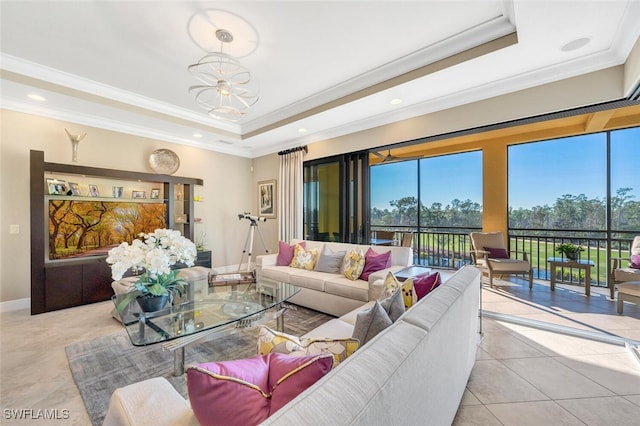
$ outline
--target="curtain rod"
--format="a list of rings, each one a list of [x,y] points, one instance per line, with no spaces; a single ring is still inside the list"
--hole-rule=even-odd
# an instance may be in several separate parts
[[[281,151],[278,152],[278,155],[284,155],[303,150],[306,152],[304,153],[308,153],[308,148],[305,144],[305,146],[302,146],[285,150]]]

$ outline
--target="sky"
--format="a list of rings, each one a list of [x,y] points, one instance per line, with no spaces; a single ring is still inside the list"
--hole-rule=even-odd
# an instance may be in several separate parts
[[[467,153],[434,157],[420,161],[420,175],[423,183],[421,187],[422,192],[421,201],[429,206],[435,202],[440,202],[444,207],[457,197],[462,201],[469,199],[478,203],[482,203],[482,159],[480,150]],[[394,209],[389,205],[389,200],[395,200],[408,196],[417,197],[417,191],[418,161],[409,161],[371,167],[371,205],[380,209]]]
[[[604,198],[606,194],[606,132],[588,135],[510,146],[508,153],[508,195],[510,208],[530,208],[534,206],[553,205],[557,199],[566,194],[576,195],[584,194],[589,198]],[[447,155],[420,160],[422,202],[428,206],[438,201],[445,206],[455,198],[482,203],[482,155],[481,150],[467,153]],[[418,161],[407,161],[371,167],[371,205],[380,209],[394,209],[388,202],[408,196],[417,196]],[[612,194],[620,187],[632,187],[633,201],[640,201],[640,127],[611,132]]]

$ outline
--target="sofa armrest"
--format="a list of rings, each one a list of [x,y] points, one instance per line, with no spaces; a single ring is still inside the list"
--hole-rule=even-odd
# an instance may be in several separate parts
[[[389,272],[395,273],[407,267],[406,266],[400,265],[392,265],[391,267],[387,268],[371,273],[368,278],[369,287],[371,287],[376,281],[380,279],[384,280],[387,276]],[[372,300],[371,298],[368,300]]]
[[[370,301],[379,300],[382,295],[383,291],[384,281],[383,279],[378,279],[369,285],[369,296],[368,300]]]
[[[116,389],[112,394],[103,426],[144,425],[154,426],[163,425],[199,425],[192,411],[189,402],[182,397],[167,380],[161,377],[151,379],[136,383]]]
[[[258,269],[259,269],[264,266],[276,266],[277,261],[278,253],[269,253],[271,254],[266,254],[257,256],[255,264]]]

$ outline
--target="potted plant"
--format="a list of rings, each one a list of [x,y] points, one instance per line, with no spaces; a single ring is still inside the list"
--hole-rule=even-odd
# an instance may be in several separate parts
[[[564,243],[559,245],[556,249],[556,251],[566,256],[568,260],[578,261],[579,253],[585,250],[583,247],[576,245],[572,243]]]
[[[130,269],[136,272],[142,271],[137,282],[133,285],[131,289],[116,306],[117,311],[121,313],[136,298],[143,311],[148,312],[161,309],[166,305],[167,300],[172,298],[175,292],[181,296],[184,289],[185,282],[178,278],[176,270],[172,270],[171,266],[178,262],[182,262],[188,266],[192,266],[197,256],[195,244],[181,235],[179,231],[168,229],[157,229],[151,234],[142,233],[130,244],[124,242],[109,251],[106,261],[111,265],[113,279],[117,281],[121,279],[126,271]]]

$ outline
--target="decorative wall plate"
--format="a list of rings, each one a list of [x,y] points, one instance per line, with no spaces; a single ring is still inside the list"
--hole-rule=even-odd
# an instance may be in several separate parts
[[[168,149],[157,149],[150,155],[149,159],[149,163],[153,171],[159,174],[165,174],[170,175],[176,172],[180,166],[180,162],[179,158],[176,153]]]

